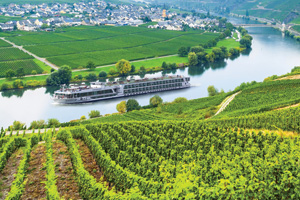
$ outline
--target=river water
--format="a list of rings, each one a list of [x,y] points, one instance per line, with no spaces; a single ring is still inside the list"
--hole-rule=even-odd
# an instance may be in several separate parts
[[[188,99],[193,99],[208,96],[207,89],[208,85],[213,85],[217,88],[227,91],[232,90],[243,82],[262,81],[267,77],[273,75],[281,75],[287,73],[295,66],[300,66],[300,43],[283,36],[281,32],[271,28],[257,28],[253,27],[247,29],[254,39],[253,40],[252,50],[243,54],[234,60],[228,59],[223,62],[215,63],[206,68],[194,67],[176,70],[168,73],[171,74],[190,76],[192,87],[188,89],[164,92],[156,93],[166,101],[171,101],[178,97],[185,97]],[[26,123],[28,125],[34,120],[55,118],[62,122],[66,122],[75,119],[79,119],[83,114],[88,118],[88,113],[92,110],[99,110],[102,115],[116,112],[116,106],[120,101],[129,99],[130,98],[108,100],[85,104],[73,105],[61,105],[53,103],[50,97],[53,92],[56,88],[48,88],[42,87],[42,88],[23,90],[15,90],[2,92],[0,96],[0,126],[6,127],[10,125],[16,120]],[[148,94],[133,97],[142,105],[148,105],[150,98],[155,94]],[[238,23],[245,23],[243,20],[233,18],[231,21]],[[145,77],[161,76],[161,73],[152,74]]]

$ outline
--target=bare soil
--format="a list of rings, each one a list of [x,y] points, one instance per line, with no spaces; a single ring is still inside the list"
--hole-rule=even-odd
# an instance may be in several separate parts
[[[0,172],[0,200],[4,200],[10,190],[12,182],[14,181],[14,175],[15,173],[16,175],[19,164],[23,157],[23,148],[19,148],[16,152],[14,152],[8,160],[6,165],[2,172],[1,174]]]
[[[93,155],[85,143],[81,140],[76,140],[76,141],[79,146],[79,150],[82,160],[84,164],[85,169],[99,182],[100,178],[104,175],[103,174],[100,169],[96,162],[96,161]]]
[[[287,80],[287,79],[291,80],[300,79],[300,73],[299,75],[295,75],[284,77],[277,79],[278,80]]]
[[[299,106],[300,104],[299,102],[298,104],[296,104],[284,107],[275,109],[273,110],[279,110],[286,109]]]
[[[66,146],[63,142],[59,141],[55,141],[54,143],[53,141],[53,153],[54,163],[56,167],[55,170],[57,177],[57,181],[56,183],[59,194],[60,192],[60,197],[67,200],[68,199],[81,199],[79,192],[79,190],[74,174],[72,166],[71,159]]]
[[[45,184],[42,182],[46,182],[46,168],[44,165],[46,162],[46,148],[44,142],[43,144],[39,144],[35,146],[31,153],[30,161],[29,162],[29,166],[27,170],[27,174],[25,190],[21,198],[23,200],[44,199],[46,199],[46,193]]]

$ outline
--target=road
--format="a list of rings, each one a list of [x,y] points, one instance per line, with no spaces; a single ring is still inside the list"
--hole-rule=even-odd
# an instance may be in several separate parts
[[[242,93],[240,92],[242,91],[238,92],[230,96],[226,101],[221,103],[221,107],[220,108],[215,115],[215,116],[221,113],[229,104],[235,97],[237,95],[240,93]]]
[[[46,130],[46,132],[50,130],[51,130],[52,132],[53,128],[47,128],[47,129],[40,129],[40,133],[44,133],[45,131]],[[25,134],[31,134],[33,131],[34,130],[25,130]],[[23,130],[20,130],[19,133],[19,135],[22,135],[23,134]],[[18,131],[13,131],[13,133],[11,134],[16,135]],[[6,135],[10,135],[10,131],[8,131],[7,130]],[[38,129],[35,129],[34,133],[38,133]],[[56,131],[59,131],[60,128],[55,128]]]
[[[23,48],[23,46],[19,46],[14,43],[10,41],[5,39],[4,37],[0,37],[0,39],[10,44],[15,48],[17,48],[26,53],[32,56],[37,59],[46,64],[52,68],[56,70],[58,70],[58,67],[52,63],[48,61],[44,58],[39,57],[36,55],[30,52]]]

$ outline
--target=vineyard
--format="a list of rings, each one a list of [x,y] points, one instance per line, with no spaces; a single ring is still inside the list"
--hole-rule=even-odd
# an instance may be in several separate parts
[[[27,75],[32,73],[33,69],[34,70],[39,74],[41,74],[43,71],[43,69],[32,60],[30,59],[26,60],[11,61],[5,62],[0,62],[0,69],[1,69],[0,73],[0,77],[5,77],[5,72],[11,69],[15,71],[19,68],[21,67],[24,69],[24,73]]]
[[[0,78],[5,77],[6,72],[11,69],[12,70],[16,72],[18,68],[23,68],[24,70],[25,75],[27,75],[31,74],[34,69],[38,73],[36,74],[41,74],[44,70],[34,61],[33,57],[17,48],[13,48],[10,44],[2,40],[0,40]]]
[[[1,139],[0,158],[0,180],[6,180],[9,172],[16,172],[15,179],[1,183],[0,191],[3,199],[26,199],[30,197],[36,199],[46,198],[51,199],[71,198],[76,199],[226,199],[266,199],[296,199],[300,197],[299,179],[297,177],[299,173],[298,162],[300,158],[299,137],[286,137],[271,133],[264,134],[235,128],[233,122],[210,121],[206,122],[196,121],[170,121],[163,121],[104,123],[96,123],[61,130],[57,133],[49,130],[46,134],[32,134],[28,136],[7,136]],[[20,163],[12,168],[11,161],[15,154],[21,154]],[[285,124],[292,126],[294,120],[290,120]],[[280,111],[282,115],[287,117],[288,113]],[[296,116],[299,120],[299,107]],[[265,120],[260,124],[268,124]],[[22,147],[22,152],[16,151]]]
[[[60,29],[52,33],[45,32],[27,33],[22,32],[17,36],[12,34],[8,39],[18,45],[23,45],[25,49],[41,57],[45,58],[58,66],[68,65],[75,69],[81,66],[85,66],[87,62],[92,61],[97,65],[104,65],[114,63],[121,59],[135,60],[160,56],[176,54],[178,50],[181,46],[192,46],[206,43],[210,40],[217,38],[220,34],[216,33],[205,33],[201,30],[184,32],[150,29],[139,27],[92,27],[86,26],[84,27],[76,27]]]
[[[16,48],[0,48],[0,62],[7,61],[21,60],[28,59],[32,59],[33,57]]]
[[[283,81],[272,81],[263,83],[259,83],[252,86],[243,90],[241,94],[237,95],[237,96],[230,104],[221,115],[234,116],[238,116],[247,114],[256,113],[273,110],[277,108],[283,107],[299,103],[300,101],[300,84],[299,80],[285,80]]]

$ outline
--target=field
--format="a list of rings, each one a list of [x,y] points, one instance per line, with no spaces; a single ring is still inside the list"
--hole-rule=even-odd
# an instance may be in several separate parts
[[[39,74],[40,74],[44,71],[46,71],[50,72],[50,71],[49,67],[43,66],[44,64],[37,61],[31,56],[16,48],[10,47],[11,45],[7,43],[2,40],[0,40],[0,78],[5,76],[6,71],[10,69],[14,70],[15,72],[18,68],[22,67],[24,69],[25,75],[32,74],[30,73],[34,70]]]
[[[81,66],[85,66],[87,62],[92,61],[98,66],[112,64],[123,58],[131,61],[135,60],[160,56],[177,54],[178,49],[182,46],[193,46],[206,43],[215,38],[220,34],[210,33],[205,33],[202,31],[192,31],[186,32],[148,29],[143,27],[83,27],[82,26],[72,28],[60,29],[53,33],[40,32],[36,33],[20,33],[6,38],[18,45],[23,45],[23,47],[41,57],[44,57],[51,62],[59,66],[68,65],[73,68],[77,68]]]

